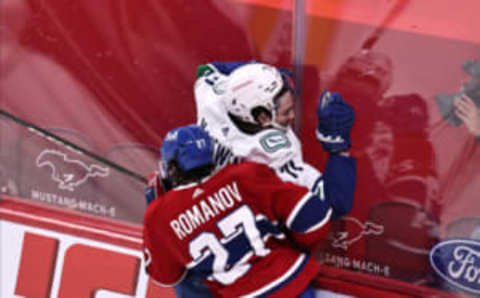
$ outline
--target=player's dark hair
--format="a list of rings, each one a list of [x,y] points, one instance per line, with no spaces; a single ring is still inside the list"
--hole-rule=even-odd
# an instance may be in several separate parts
[[[288,84],[284,82],[284,84],[282,88],[275,96],[273,99],[273,102],[276,108],[278,105],[279,98],[281,97],[288,92],[291,92],[293,95],[293,89],[290,88]]]
[[[172,161],[170,167],[175,166],[175,171],[172,177],[172,183],[176,186],[189,183],[196,182],[200,182],[204,178],[210,175],[213,171],[215,167],[215,164],[209,164],[192,169],[188,171],[183,171],[178,165],[176,161]]]
[[[262,107],[258,106],[260,107],[256,107],[251,110],[251,114],[255,121],[259,122],[259,118],[262,113],[266,114],[271,120],[273,117],[272,113],[265,108],[266,107]]]
[[[261,125],[262,124],[256,124],[248,122],[243,121],[238,117],[230,113],[228,113],[229,118],[230,118],[237,128],[244,133],[252,135],[257,133],[262,130],[266,128]]]

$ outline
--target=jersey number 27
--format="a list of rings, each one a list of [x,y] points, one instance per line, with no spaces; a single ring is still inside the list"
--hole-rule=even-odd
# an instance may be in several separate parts
[[[198,264],[205,258],[213,254],[213,259],[212,278],[222,284],[227,285],[231,284],[248,272],[251,266],[247,261],[252,255],[261,256],[265,256],[271,252],[266,246],[256,225],[255,215],[248,206],[243,205],[232,212],[218,222],[217,224],[224,237],[220,240],[212,232],[203,232],[189,243],[189,251],[193,261],[189,267],[193,267]],[[243,248],[227,246],[228,242],[241,235],[245,235],[252,249],[243,250]],[[233,264],[229,264],[229,254],[241,254],[238,261]]]

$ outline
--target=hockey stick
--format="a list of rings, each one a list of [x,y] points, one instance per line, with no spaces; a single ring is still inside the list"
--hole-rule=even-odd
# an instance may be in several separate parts
[[[372,48],[383,34],[387,26],[389,25],[402,13],[405,8],[410,2],[410,0],[397,0],[396,2],[387,14],[382,21],[375,29],[365,41],[362,45],[361,49],[365,49],[367,50]]]
[[[27,128],[32,132],[39,136],[52,142],[63,146],[69,150],[79,154],[87,156],[108,166],[139,181],[147,185],[147,179],[143,176],[120,165],[98,155],[71,142],[46,130],[41,128],[36,125],[19,118],[5,111],[0,109],[0,115],[18,124]]]

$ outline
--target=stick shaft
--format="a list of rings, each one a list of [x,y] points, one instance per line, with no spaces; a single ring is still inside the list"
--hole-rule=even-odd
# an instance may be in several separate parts
[[[32,132],[39,136],[57,144],[61,145],[70,150],[76,153],[87,156],[108,166],[143,183],[146,184],[148,180],[142,175],[126,168],[118,164],[96,154],[67,140],[48,131],[34,124],[19,118],[3,110],[0,110],[0,115],[18,124],[27,128]]]

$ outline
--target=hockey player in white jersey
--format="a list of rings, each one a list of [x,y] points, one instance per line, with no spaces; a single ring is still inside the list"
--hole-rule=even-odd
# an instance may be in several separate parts
[[[286,180],[293,180],[307,186],[312,183],[308,181],[303,181],[303,176],[318,177],[318,171],[307,166],[305,172],[307,173],[313,171],[313,175],[301,175],[298,179],[294,179],[296,164],[303,164],[300,143],[289,125],[293,122],[294,113],[293,108],[293,95],[284,76],[274,67],[264,64],[252,62],[241,65],[235,65],[234,69],[222,67],[226,64],[214,63],[204,65],[205,69],[197,80],[194,88],[197,111],[197,124],[201,125],[221,144],[231,150],[235,156],[262,163],[268,164],[273,168],[279,170],[284,167],[281,173],[282,178]],[[222,165],[228,161],[228,154],[222,146],[217,155],[217,164]],[[282,122],[278,122],[277,108],[281,102],[288,106]],[[260,117],[261,124],[255,119],[252,112]],[[285,162],[294,160],[289,168]],[[266,130],[269,127],[274,129]]]
[[[347,155],[350,144],[350,132],[354,117],[352,108],[345,103],[339,94],[324,93],[320,99],[317,114],[319,121],[317,135],[323,147],[330,155],[324,175],[316,169],[303,161],[301,145],[291,128],[294,119],[293,100],[293,93],[285,77],[275,68],[266,64],[238,62],[239,63],[215,63],[204,65],[199,68],[199,76],[195,84],[195,98],[197,110],[197,123],[205,128],[217,141],[215,159],[218,167],[242,159],[267,164],[276,171],[281,179],[302,185],[324,197],[324,192],[328,193],[334,210],[333,219],[348,213],[352,205],[356,173],[355,160]],[[186,280],[174,288],[178,297],[206,298],[211,296],[208,290],[196,276],[187,276]],[[156,187],[147,188],[146,198],[148,202],[156,197]]]
[[[303,161],[301,144],[291,128],[294,116],[293,105],[293,93],[288,83],[286,76],[281,74],[275,67],[266,64],[254,63],[236,64],[215,63],[204,65],[194,87],[197,112],[197,122],[205,128],[218,142],[216,156],[216,163],[222,165],[232,160],[232,156],[270,165],[284,181],[289,181],[305,186],[315,192],[324,192],[325,177],[315,168]],[[324,132],[316,131],[325,150],[334,155],[333,159],[353,164],[353,160],[347,157],[350,144],[349,135],[354,116],[352,108],[345,103],[338,94],[331,94],[325,91],[320,100],[318,116],[325,116],[320,126],[335,130],[344,124],[343,131]],[[343,200],[339,193],[339,204],[335,217],[339,217],[351,209],[351,200]],[[342,116],[340,112],[346,114],[340,119],[334,119],[333,114]],[[328,162],[326,171],[332,163]],[[351,197],[348,193],[345,197]]]

